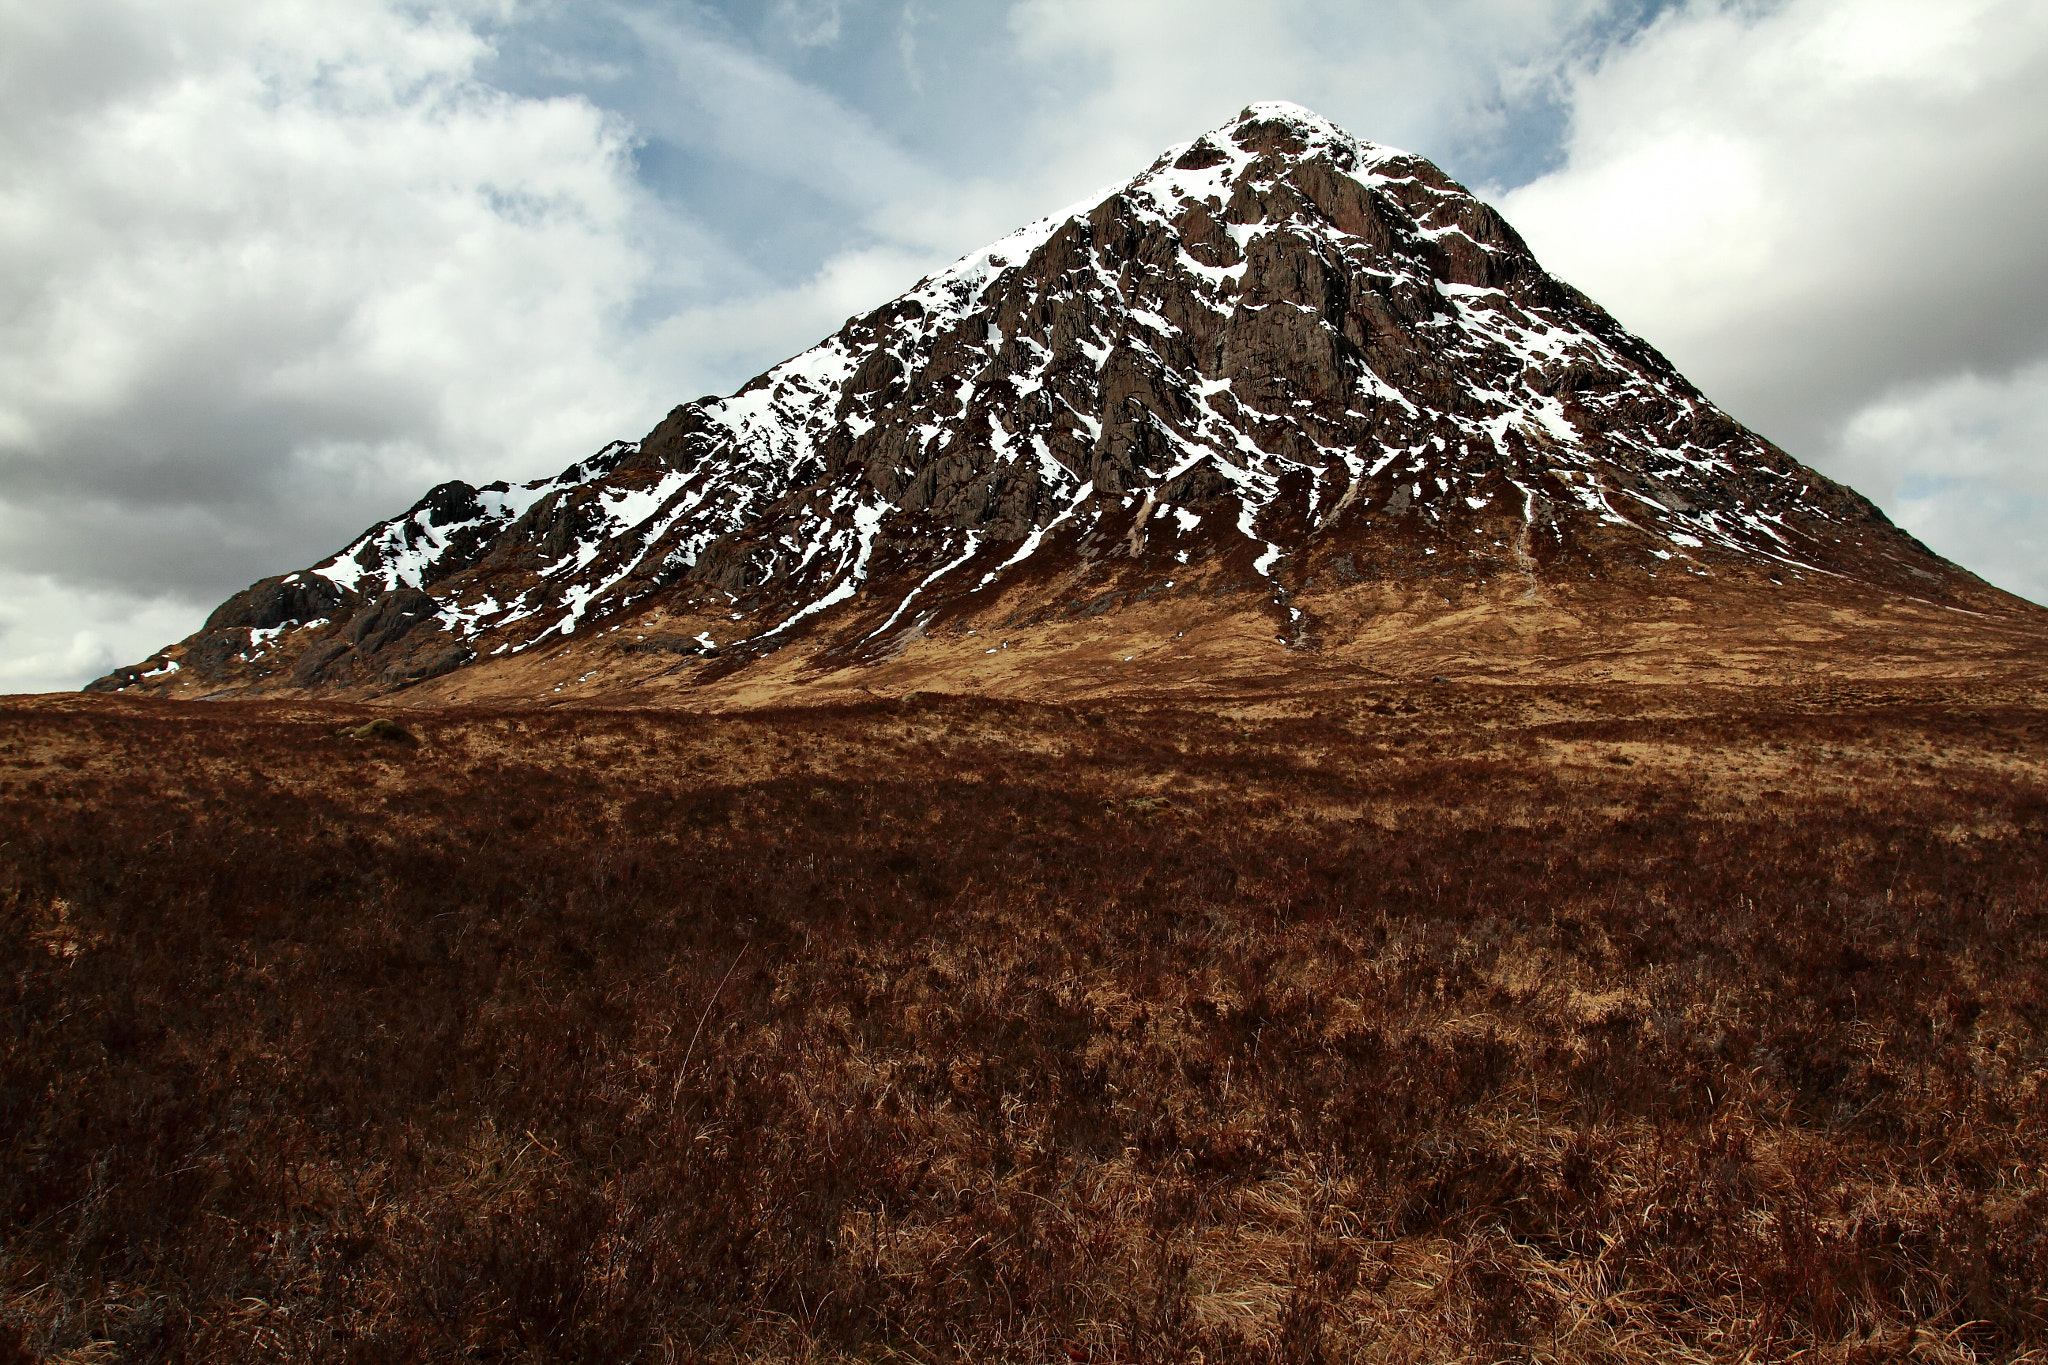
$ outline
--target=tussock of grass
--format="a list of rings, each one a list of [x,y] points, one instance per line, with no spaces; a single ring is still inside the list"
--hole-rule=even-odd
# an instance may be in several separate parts
[[[417,744],[416,738],[396,722],[388,718],[380,717],[358,725],[344,727],[338,732],[340,736],[359,741],[380,741],[405,745]]]
[[[1223,1360],[2020,1360],[2048,1339],[2048,922],[2048,812],[2037,711],[1910,698],[1743,711],[1456,696],[1432,689],[1325,701],[1319,715],[1071,712],[937,699],[776,716],[422,713],[418,752],[315,743],[339,715],[158,707],[0,713],[0,949],[4,963],[0,1313],[28,1351],[128,1360],[784,1359]]]

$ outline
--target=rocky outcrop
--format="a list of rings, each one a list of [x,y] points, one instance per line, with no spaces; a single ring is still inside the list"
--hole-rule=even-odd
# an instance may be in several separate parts
[[[718,599],[727,655],[756,656],[809,632],[850,658],[951,611],[1100,560],[1127,561],[1161,579],[1215,578],[1215,591],[1260,588],[1289,639],[1314,638],[1297,600],[1304,584],[1427,572],[1440,578],[1636,582],[1739,575],[1830,574],[1932,596],[1977,585],[1892,526],[1868,501],[1815,473],[1717,410],[1650,347],[1538,263],[1501,217],[1423,159],[1365,142],[1294,106],[1259,105],[1157,161],[1126,186],[977,251],[728,396],[679,405],[640,442],[618,442],[550,479],[517,486],[448,483],[311,569],[260,583],[223,604],[198,636],[95,687],[152,687],[177,670],[240,688],[388,687],[548,645],[666,602]]]
[[[360,655],[373,657],[401,641],[414,630],[434,619],[437,608],[433,598],[420,589],[403,587],[381,595],[348,623],[349,639]]]
[[[323,621],[337,615],[352,596],[327,578],[312,574],[299,573],[264,580],[228,599],[210,615],[203,629],[209,632],[225,629],[264,629]]]

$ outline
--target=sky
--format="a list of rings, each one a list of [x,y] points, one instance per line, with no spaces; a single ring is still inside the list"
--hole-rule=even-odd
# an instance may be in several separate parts
[[[674,404],[737,386],[973,248],[1117,181],[1258,99],[1294,100],[1369,139],[1425,154],[1502,210],[1545,263],[1662,350],[1717,403],[1809,464],[1858,488],[1935,549],[2010,591],[2048,602],[2048,31],[2036,0],[936,0],[0,0],[0,693],[66,690],[183,637],[241,586],[316,562],[442,480],[532,479],[650,427]]]

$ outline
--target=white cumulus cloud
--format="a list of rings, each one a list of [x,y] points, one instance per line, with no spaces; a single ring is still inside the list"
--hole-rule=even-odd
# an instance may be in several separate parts
[[[1971,372],[1902,386],[1860,407],[1842,423],[1830,444],[1831,460],[1855,471],[1862,487],[1891,510],[1897,522],[1990,580],[2038,601],[2048,599],[2048,424],[2048,359],[1992,379]]]
[[[550,470],[651,414],[665,385],[620,364],[620,322],[650,268],[636,240],[644,203],[631,174],[626,131],[585,100],[508,98],[472,77],[487,49],[468,22],[365,4],[84,2],[1,15],[0,130],[0,569],[144,597],[160,585],[184,596],[190,611],[260,575],[292,567],[441,478]],[[77,605],[42,626],[17,618],[5,646],[11,659],[69,660],[49,642],[75,635]],[[142,611],[92,625],[117,653],[140,654],[162,643],[160,619]],[[66,668],[9,675],[16,684],[53,687],[82,681]]]
[[[1558,170],[1498,198],[1543,260],[1661,348],[1714,399],[1801,458],[1877,497],[1936,549],[2039,601],[2048,597],[2043,561],[2001,552],[2048,458],[2039,438],[2048,401],[2039,370],[2048,349],[2048,85],[2048,8],[2028,0],[1792,0],[1774,5],[1696,3],[1669,13],[1637,38],[1573,73],[1568,157]]]

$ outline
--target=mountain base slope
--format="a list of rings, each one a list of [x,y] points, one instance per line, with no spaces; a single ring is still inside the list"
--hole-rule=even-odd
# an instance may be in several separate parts
[[[1314,585],[1285,601],[1217,575],[1180,579],[1112,568],[1019,587],[936,617],[871,633],[826,621],[757,651],[743,644],[706,651],[695,641],[728,624],[727,613],[657,608],[557,645],[368,691],[362,699],[392,706],[552,703],[738,708],[812,704],[929,691],[1046,702],[1214,696],[1246,689],[1318,691],[1433,679],[1537,686],[1574,683],[1784,685],[1813,680],[2011,680],[2048,678],[2048,612],[1987,589],[1967,606],[1830,581],[1681,581],[1635,585],[1532,583],[1510,577],[1479,585],[1414,588],[1392,582]],[[171,676],[158,681],[159,694],[189,699],[216,695],[218,678]],[[317,697],[323,689],[282,689],[270,695]]]

